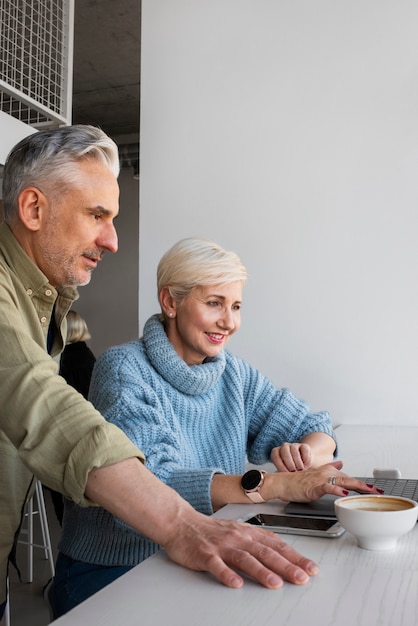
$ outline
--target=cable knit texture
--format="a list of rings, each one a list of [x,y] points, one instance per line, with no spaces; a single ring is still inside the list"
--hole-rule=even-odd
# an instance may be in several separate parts
[[[93,375],[89,398],[107,420],[119,426],[145,454],[147,467],[164,482],[173,488],[198,510],[206,514],[213,513],[209,491],[214,473],[240,474],[245,471],[246,455],[252,464],[262,464],[269,461],[271,449],[286,441],[295,443],[311,432],[322,432],[334,437],[330,419],[327,413],[310,413],[307,405],[285,389],[278,389],[263,375],[244,361],[225,351],[199,365],[189,366],[178,356],[168,338],[158,316],[154,315],[146,322],[143,338],[108,350],[98,359]],[[74,559],[104,565],[135,565],[157,550],[158,546],[100,508],[82,508],[67,501],[60,551]]]

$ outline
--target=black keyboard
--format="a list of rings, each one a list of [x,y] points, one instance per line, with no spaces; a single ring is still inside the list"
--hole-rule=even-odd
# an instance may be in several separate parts
[[[367,477],[358,479],[384,490],[384,495],[390,495],[404,497],[417,501],[418,501],[418,479],[402,479],[380,478],[373,478]]]

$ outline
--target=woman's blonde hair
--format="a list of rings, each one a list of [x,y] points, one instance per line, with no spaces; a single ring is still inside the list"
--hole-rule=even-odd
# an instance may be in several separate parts
[[[67,330],[66,343],[74,343],[82,341],[88,341],[91,337],[87,325],[86,321],[74,310],[70,310],[67,314]]]
[[[178,242],[164,254],[159,263],[157,271],[157,279],[158,297],[163,287],[169,287],[170,295],[179,303],[183,301],[195,287],[219,284],[226,284],[237,281],[245,281],[247,277],[247,270],[237,255],[233,252],[227,251],[211,240],[191,237],[183,239]]]

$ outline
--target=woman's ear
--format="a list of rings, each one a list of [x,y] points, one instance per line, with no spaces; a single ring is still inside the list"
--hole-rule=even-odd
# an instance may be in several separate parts
[[[164,286],[160,291],[159,298],[161,307],[164,314],[167,318],[171,318],[175,317],[176,313],[176,303],[170,292],[169,286]]]
[[[21,191],[18,197],[18,210],[20,221],[24,224],[26,228],[34,232],[39,230],[41,222],[42,211],[45,201],[45,197],[36,187],[27,187]]]

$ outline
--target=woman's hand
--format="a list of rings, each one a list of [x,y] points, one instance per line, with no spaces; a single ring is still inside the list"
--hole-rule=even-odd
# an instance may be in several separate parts
[[[271,454],[271,459],[279,472],[293,472],[321,466],[327,463],[332,462],[336,447],[335,441],[330,435],[320,432],[314,432],[305,436],[300,442],[290,443],[286,442],[279,446],[272,449]]]
[[[336,461],[317,468],[313,468],[298,472],[281,472],[266,474],[261,493],[266,500],[277,498],[285,501],[310,502],[320,498],[326,494],[332,494],[338,496],[346,496],[350,490],[362,493],[382,494],[382,490],[350,476],[340,471],[343,465],[342,461]]]
[[[308,469],[312,466],[312,462],[313,458],[311,446],[306,443],[285,443],[280,446],[273,448],[271,452],[271,460],[279,472],[293,472]]]

